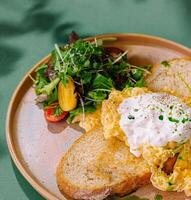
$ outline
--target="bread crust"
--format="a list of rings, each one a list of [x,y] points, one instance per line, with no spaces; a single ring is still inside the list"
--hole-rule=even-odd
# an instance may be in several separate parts
[[[85,188],[85,189],[71,183],[62,175],[63,173],[63,168],[65,160],[69,155],[72,150],[83,138],[89,136],[87,135],[92,134],[92,130],[91,132],[86,133],[79,138],[71,147],[64,156],[60,162],[57,168],[56,174],[57,182],[58,187],[62,194],[69,197],[73,199],[96,200],[100,200],[105,198],[108,196],[113,195],[115,194],[119,196],[123,196],[130,193],[134,191],[140,187],[146,185],[150,183],[150,178],[151,174],[150,173],[146,173],[141,176],[131,175],[127,175],[126,179],[121,181],[120,183],[103,187],[97,188],[90,188],[92,189]]]
[[[59,175],[62,174],[58,172],[57,177],[57,181],[59,189],[63,195],[67,195],[71,198],[76,199],[93,200],[93,199],[97,200],[106,198],[107,196],[114,195],[114,194],[119,196],[122,197],[128,194],[133,192],[139,188],[143,186],[148,185],[150,182],[150,178],[151,174],[149,173],[145,174],[142,176],[134,176],[134,179],[127,179],[116,185],[106,187],[102,188],[99,188],[91,190],[87,190],[79,188],[78,187],[71,184],[61,176]]]

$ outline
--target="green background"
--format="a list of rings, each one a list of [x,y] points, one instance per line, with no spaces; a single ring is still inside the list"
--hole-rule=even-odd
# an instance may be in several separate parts
[[[43,1],[37,0],[0,0],[0,113],[1,111],[0,120],[0,200],[23,200],[28,199],[35,200],[39,200],[43,199],[25,180],[15,167],[8,152],[5,136],[5,119],[9,100],[16,86],[22,78],[25,73],[39,60],[50,52],[55,42],[59,44],[66,42],[68,34],[73,30],[77,32],[83,37],[99,34],[121,32],[141,33],[155,35],[170,39],[191,47],[191,0],[56,0],[52,1],[48,0]]]

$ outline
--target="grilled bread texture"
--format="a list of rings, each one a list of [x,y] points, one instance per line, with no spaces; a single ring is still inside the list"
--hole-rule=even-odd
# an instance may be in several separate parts
[[[150,182],[150,174],[148,166],[146,161],[141,158],[142,157],[138,158],[131,154],[128,147],[124,143],[119,140],[114,138],[107,140],[104,137],[101,129],[88,132],[81,136],[72,146],[69,150],[64,156],[60,162],[57,169],[57,183],[60,191],[73,199],[100,200],[105,198],[110,195],[116,194],[120,196],[123,196],[134,191],[140,187],[146,185]]]

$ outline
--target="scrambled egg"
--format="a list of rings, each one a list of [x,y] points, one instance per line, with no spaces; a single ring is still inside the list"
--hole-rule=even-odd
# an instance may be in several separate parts
[[[120,116],[117,110],[117,109],[122,101],[127,98],[130,97],[137,96],[142,94],[152,92],[148,90],[150,89],[144,88],[135,88],[131,89],[125,89],[122,91],[113,90],[110,94],[108,100],[104,100],[102,103],[101,118],[101,122],[103,126],[104,133],[104,137],[107,139],[112,137],[116,137],[121,140],[124,141],[126,141],[126,139],[125,135],[121,129],[119,124]],[[127,144],[128,146],[128,142],[126,142]]]
[[[185,143],[179,144],[175,142],[171,142],[167,145],[163,147],[158,147],[143,145],[141,152],[142,156],[148,163],[150,170],[152,174],[151,179],[152,184],[157,188],[164,191],[177,191],[179,192],[184,191],[187,196],[191,196],[191,142],[190,140]],[[75,118],[73,122],[80,121],[80,126],[84,128],[86,131],[90,131],[91,129],[103,127],[104,135],[106,139],[116,137],[120,140],[125,142],[128,146],[128,140],[119,125],[120,116],[117,109],[122,101],[127,98],[140,95],[152,92],[147,88],[134,88],[132,89],[125,89],[122,91],[113,90],[110,94],[108,99],[102,102],[102,107],[98,108],[96,112],[87,114],[83,123],[82,115]],[[174,166],[171,166],[172,169],[170,175],[163,171],[164,166],[168,159],[174,157],[177,156]],[[191,98],[186,98],[181,100],[189,105],[191,104]],[[173,93],[174,97],[176,95]]]
[[[164,191],[177,191],[179,192],[184,191],[187,196],[191,196],[191,146],[190,141],[183,144],[178,144],[175,142],[170,142],[167,146],[163,147],[153,147],[144,145],[141,150],[143,158],[147,161],[150,168],[152,174],[151,179],[152,184],[157,188]],[[146,88],[134,88],[132,89],[126,89],[121,92],[119,91],[113,90],[109,96],[108,100],[103,101],[102,105],[101,116],[101,121],[103,126],[105,139],[106,138],[116,137],[123,141],[128,145],[128,140],[125,136],[119,125],[120,116],[117,110],[120,103],[126,98],[140,95],[146,93],[152,92]],[[178,156],[174,166],[175,167],[171,166],[172,170],[171,174],[167,174],[162,170],[165,164],[169,158],[173,158],[176,154]],[[181,100],[190,106],[191,98],[185,98]]]
[[[180,192],[184,191],[187,196],[191,196],[191,145],[190,141],[189,141],[184,144],[179,146],[179,149],[169,149],[169,150],[165,147],[157,148],[156,147],[148,153],[149,152],[144,152],[144,156],[143,154],[144,159],[148,159],[149,165],[150,165],[150,169],[152,174],[151,179],[152,184],[157,188],[164,191],[175,191]],[[163,166],[165,161],[170,157],[174,156],[177,152],[178,156],[172,171],[170,174],[166,174],[162,169]],[[160,153],[156,154],[155,155],[156,151],[160,151]],[[154,160],[151,158],[156,158],[155,162],[151,161]],[[161,155],[164,158],[160,158]]]

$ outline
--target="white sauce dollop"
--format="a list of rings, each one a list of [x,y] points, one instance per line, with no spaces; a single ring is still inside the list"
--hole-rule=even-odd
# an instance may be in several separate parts
[[[125,99],[119,106],[118,111],[121,116],[120,121],[120,127],[124,132],[128,140],[128,143],[130,147],[130,151],[136,156],[140,156],[140,147],[144,145],[157,146],[155,147],[165,146],[169,142],[173,141],[178,142],[183,142],[189,139],[191,135],[191,108],[176,97],[165,93],[148,93],[142,95]]]

